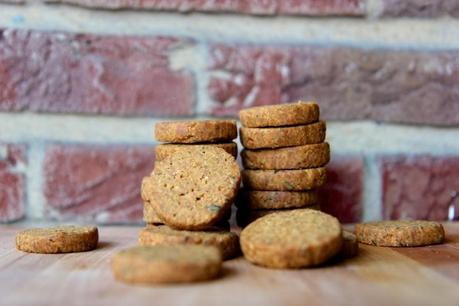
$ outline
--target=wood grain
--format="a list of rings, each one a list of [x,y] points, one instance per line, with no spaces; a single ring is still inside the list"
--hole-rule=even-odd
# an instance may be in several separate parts
[[[19,226],[0,226],[0,305],[185,305],[297,305],[459,305],[459,223],[446,226],[448,244],[419,248],[392,249],[361,245],[361,254],[356,258],[311,269],[291,271],[281,270],[272,270],[251,265],[241,258],[227,261],[224,266],[224,275],[216,281],[197,284],[148,287],[144,286],[130,286],[114,281],[110,267],[111,255],[118,250],[136,244],[139,227],[100,227],[100,247],[93,252],[58,255],[27,254],[14,249],[14,236]]]

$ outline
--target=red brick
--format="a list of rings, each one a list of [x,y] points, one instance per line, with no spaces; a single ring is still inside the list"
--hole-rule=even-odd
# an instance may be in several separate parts
[[[382,157],[381,161],[383,200],[383,217],[386,219],[414,219],[447,220],[449,206],[456,201],[456,209],[459,209],[458,198],[454,199],[455,195],[459,192],[459,157],[407,156],[397,156],[393,157]]]
[[[26,186],[24,173],[26,162],[26,147],[22,145],[12,144],[0,144],[0,222],[8,222],[17,220],[24,217],[25,203],[25,190]]]
[[[148,115],[189,115],[193,113],[193,81],[191,75],[185,72],[171,70],[168,57],[171,51],[186,42],[178,39],[167,37],[140,37],[58,33],[53,33],[18,30],[0,30],[0,110],[21,111],[30,110],[40,112],[78,113],[143,116]]]
[[[362,196],[363,190],[363,180],[364,162],[361,157],[353,156],[333,156],[331,162],[327,166],[327,184],[320,189],[321,208],[323,211],[335,216],[343,223],[359,222],[362,218],[363,208]]]
[[[151,147],[136,146],[132,147],[77,145],[54,145],[47,149],[44,165],[44,192],[46,200],[45,214],[47,218],[61,220],[80,219],[102,223],[140,222],[142,218],[142,202],[140,198],[140,185],[142,177],[149,174],[152,170],[154,159],[154,154]]]
[[[73,4],[88,7],[110,9],[140,9],[163,10],[185,12],[202,12],[223,13],[225,12],[247,14],[276,15],[312,15],[316,16],[337,15],[348,15],[357,16],[365,13],[363,0],[217,0],[124,0],[47,0],[47,2],[55,2]]]
[[[423,18],[428,17],[438,17],[444,15],[449,15],[459,17],[459,2],[456,0],[406,0],[402,1],[396,0],[383,0],[383,11],[382,15],[386,17],[419,17]]]
[[[224,72],[228,77],[212,76],[208,85],[209,94],[215,103],[210,112],[216,115],[229,115],[236,116],[239,109],[251,106],[293,101],[300,99],[319,101],[324,119],[341,120],[370,119],[380,121],[416,124],[447,125],[459,125],[459,90],[456,85],[459,81],[459,51],[441,51],[433,52],[349,48],[345,47],[335,47],[323,48],[307,46],[271,46],[223,45],[219,44],[211,47],[211,55],[210,72]]]

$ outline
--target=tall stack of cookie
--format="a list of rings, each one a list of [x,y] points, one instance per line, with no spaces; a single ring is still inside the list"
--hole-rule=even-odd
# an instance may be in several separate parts
[[[242,178],[244,187],[237,202],[238,208],[237,217],[239,225],[243,226],[260,217],[279,210],[289,210],[308,207],[318,209],[318,200],[317,189],[326,182],[326,170],[324,166],[330,161],[330,145],[325,141],[326,131],[326,123],[319,120],[320,114],[319,106],[313,102],[298,102],[295,103],[248,108],[240,111],[240,119],[242,126],[240,130],[241,141],[244,148],[241,154],[242,162],[245,168],[242,172]]]
[[[139,234],[139,242],[143,245],[188,244],[200,244],[213,245],[221,249],[224,258],[230,258],[238,252],[238,236],[230,232],[228,220],[231,214],[231,207],[235,199],[240,183],[240,170],[235,159],[237,155],[237,145],[232,140],[237,137],[237,127],[235,121],[227,120],[202,120],[195,121],[159,122],[155,127],[155,136],[158,141],[167,143],[158,145],[155,150],[156,158],[155,166],[150,176],[144,178],[142,182],[141,193],[144,204],[144,220],[148,226]]]

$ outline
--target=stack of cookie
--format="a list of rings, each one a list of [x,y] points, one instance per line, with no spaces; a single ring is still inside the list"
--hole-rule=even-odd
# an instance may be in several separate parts
[[[235,121],[223,120],[205,120],[196,121],[159,122],[155,127],[155,137],[159,141],[168,143],[156,146],[156,160],[154,169],[150,176],[144,178],[142,182],[141,194],[144,202],[144,220],[148,226],[140,233],[139,242],[143,245],[185,244],[201,244],[218,246],[222,252],[224,258],[230,258],[238,252],[238,235],[229,232],[229,220],[231,213],[231,208],[239,188],[240,180],[240,170],[235,159],[237,155],[237,144],[231,141],[237,137],[237,127]]]
[[[243,127],[240,130],[241,142],[245,149],[241,153],[242,162],[245,168],[242,172],[242,178],[244,187],[237,202],[238,208],[237,217],[239,225],[243,226],[262,216],[281,210],[288,210],[308,207],[318,209],[318,200],[317,189],[325,183],[327,170],[323,167],[329,162],[330,156],[329,144],[324,142],[326,134],[326,125],[324,121],[319,121],[320,110],[318,105],[313,102],[296,102],[298,103],[265,106],[246,109],[240,111],[240,120]]]

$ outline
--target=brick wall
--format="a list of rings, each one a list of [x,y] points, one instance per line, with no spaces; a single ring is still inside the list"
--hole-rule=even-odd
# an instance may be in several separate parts
[[[324,210],[336,215],[344,222],[374,219],[420,218],[446,220],[453,205],[459,210],[459,7],[457,0],[327,0],[268,1],[154,0],[98,0],[0,1],[0,222],[12,222],[20,219],[76,221],[104,223],[140,223],[142,213],[139,189],[141,177],[149,173],[154,161],[152,127],[155,122],[167,118],[236,117],[239,108],[305,99],[318,100],[323,117],[329,121],[328,136],[333,152],[328,185],[321,191]]]

